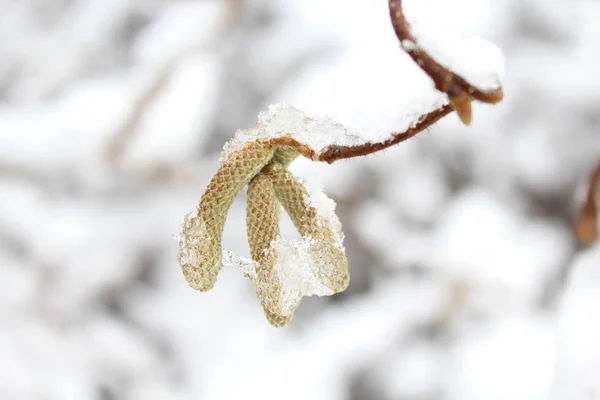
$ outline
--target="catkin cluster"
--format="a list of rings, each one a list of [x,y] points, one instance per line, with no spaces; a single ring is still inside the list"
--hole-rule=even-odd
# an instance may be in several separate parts
[[[254,286],[268,321],[275,326],[285,326],[290,322],[302,296],[312,294],[327,295],[344,291],[349,283],[348,263],[342,243],[343,235],[339,221],[334,213],[325,212],[312,204],[310,194],[302,182],[286,168],[300,153],[292,146],[273,144],[267,139],[259,139],[245,144],[226,156],[221,166],[208,185],[198,205],[197,212],[187,216],[179,239],[180,245],[178,260],[190,286],[203,292],[213,288],[222,265],[222,254],[221,241],[225,219],[234,199],[244,186],[248,184],[246,226],[252,260],[256,263],[253,273],[247,274]],[[281,207],[285,210],[302,237],[302,241],[296,243],[280,237],[279,220]]]

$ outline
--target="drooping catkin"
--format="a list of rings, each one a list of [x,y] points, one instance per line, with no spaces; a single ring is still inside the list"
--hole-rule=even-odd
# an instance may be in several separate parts
[[[209,183],[199,203],[196,214],[188,215],[184,221],[182,233],[179,238],[180,245],[178,259],[186,279],[192,288],[202,291],[210,290],[214,285],[221,267],[222,250],[221,245],[221,239],[227,213],[235,197],[240,191],[261,169],[272,157],[275,150],[267,143],[255,141],[250,142],[227,158]]]

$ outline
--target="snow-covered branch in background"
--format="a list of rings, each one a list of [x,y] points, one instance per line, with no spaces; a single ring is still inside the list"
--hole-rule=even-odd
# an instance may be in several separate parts
[[[584,202],[581,206],[576,228],[576,233],[578,240],[581,245],[589,245],[595,242],[598,238],[600,220],[599,216],[600,210],[600,161],[589,177],[587,195]]]
[[[203,291],[211,289],[223,264],[222,235],[226,217],[235,197],[244,186],[248,185],[246,226],[253,263],[242,263],[244,273],[253,283],[268,320],[273,326],[285,326],[290,322],[302,296],[331,295],[345,290],[350,281],[340,222],[334,212],[335,204],[321,193],[309,193],[305,186],[286,169],[299,154],[311,160],[328,162],[371,154],[409,139],[455,110],[466,125],[472,118],[471,99],[487,103],[498,103],[503,97],[501,81],[503,63],[500,51],[493,45],[481,40],[452,40],[444,31],[441,43],[431,39],[437,35],[412,32],[399,0],[389,0],[391,21],[402,47],[435,84],[424,89],[412,111],[404,113],[406,119],[403,131],[372,136],[325,118],[311,115],[288,105],[272,106],[267,113],[261,114],[257,123],[248,129],[238,131],[224,149],[220,168],[212,179],[201,199],[197,210],[186,217],[182,234],[178,236],[180,247],[178,258],[188,283],[194,288]],[[279,235],[279,205],[285,209],[302,237],[299,241],[286,240]],[[421,28],[420,18],[427,14],[422,1],[408,2],[407,15],[416,17],[410,23]],[[226,251],[228,260],[233,257]]]

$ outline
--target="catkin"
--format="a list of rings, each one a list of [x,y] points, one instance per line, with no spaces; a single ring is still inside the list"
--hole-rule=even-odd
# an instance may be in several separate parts
[[[302,183],[290,172],[280,164],[274,163],[269,173],[272,180],[276,196],[288,214],[302,237],[311,241],[311,251],[313,258],[319,269],[319,274],[330,289],[335,293],[345,290],[349,283],[348,263],[342,243],[343,235],[340,229],[334,226],[329,218],[335,218],[338,224],[337,218],[334,214],[328,218],[319,214],[318,210],[308,204],[309,193]]]
[[[246,225],[249,244],[252,258],[256,263],[256,276],[253,283],[268,321],[275,326],[286,326],[291,320],[293,314],[285,315],[281,313],[282,308],[283,290],[279,273],[276,267],[277,255],[271,248],[271,243],[279,237],[279,212],[280,207],[275,196],[272,182],[269,176],[260,173],[249,183],[247,194]]]
[[[189,216],[185,221],[180,239],[180,249],[177,257],[187,281],[192,288],[202,291],[210,290],[214,285],[221,267],[222,250],[221,245],[221,239],[227,213],[235,197],[239,192],[261,169],[272,157],[275,150],[267,143],[256,141],[247,144],[226,159],[208,185],[200,201],[196,215]]]

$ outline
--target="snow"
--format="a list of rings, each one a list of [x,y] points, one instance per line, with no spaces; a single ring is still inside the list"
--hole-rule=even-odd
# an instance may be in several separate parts
[[[274,241],[271,246],[277,257],[276,269],[281,279],[281,285],[283,290],[282,297],[282,315],[288,315],[294,311],[299,306],[302,296],[327,296],[335,294],[325,283],[319,273],[319,266],[320,262],[314,260],[311,250],[314,246],[314,240],[292,240],[281,237]]]
[[[257,123],[247,129],[238,130],[232,140],[225,145],[221,158],[222,162],[250,141],[267,140],[289,136],[301,143],[308,146],[318,153],[331,144],[346,145],[358,145],[365,142],[358,132],[349,131],[346,127],[329,119],[314,117],[290,105],[277,104],[270,106],[268,111],[260,114]]]
[[[244,275],[248,276],[251,279],[256,279],[256,264],[250,259],[239,256],[233,252],[227,249],[223,249],[222,263],[223,267],[235,267],[240,269]]]
[[[458,18],[446,18],[451,8],[463,7],[462,10],[469,10],[470,4],[463,5],[437,0],[404,0],[403,5],[404,13],[417,43],[401,43],[405,46],[421,48],[427,52],[442,65],[457,73],[478,89],[485,91],[491,91],[501,87],[504,76],[504,57],[500,48],[480,37],[461,37],[460,32],[456,32],[456,26],[460,26],[461,20],[465,19],[464,15]]]
[[[294,200],[287,202],[280,198],[302,237],[299,241],[278,235],[264,251],[273,255],[272,261],[257,259],[250,261],[225,248],[221,248],[221,266],[236,266],[251,280],[262,303],[270,311],[278,315],[289,316],[298,308],[301,298],[307,296],[329,296],[344,290],[348,280],[347,266],[341,224],[335,213],[335,202],[324,194],[319,184],[311,184],[308,189],[302,180],[289,184],[284,183],[274,189],[273,194],[290,192],[292,197],[301,196],[299,206]],[[207,275],[220,272],[212,269],[219,257],[214,255],[216,241],[220,242],[198,208],[185,215],[181,233],[174,235],[180,248],[177,259],[190,286],[203,289]],[[269,115],[261,115],[259,123],[245,131],[238,131],[235,137],[225,145],[221,158],[223,170],[232,157],[242,154],[241,149],[247,151],[246,143],[288,136],[287,129],[302,128],[300,124],[306,123],[310,126],[333,128],[344,137],[348,136],[343,127],[333,123],[327,125],[328,121],[313,120],[297,109],[287,106],[272,106]],[[292,137],[304,144],[321,142],[329,143],[318,136],[328,137],[329,132],[316,132],[309,128]],[[262,276],[256,269],[264,261],[263,269],[272,269],[275,273]],[[224,176],[222,185],[232,184]],[[315,210],[314,216],[310,216],[308,210]],[[341,287],[338,282],[341,278],[345,283]],[[249,176],[247,184],[256,176]],[[215,209],[207,211],[218,213]]]
[[[600,279],[600,246],[596,245],[581,255],[574,261],[559,309],[557,322],[558,330],[557,338],[558,342],[558,361],[555,373],[552,394],[553,398],[558,399],[567,396],[582,398],[590,396],[595,397],[600,393],[600,383],[597,378],[600,371],[600,322],[597,317],[597,311],[600,304],[600,297],[597,290],[597,286]]]
[[[328,239],[317,235],[313,237],[308,236],[298,240],[280,237],[271,244],[272,251],[276,254],[276,269],[281,281],[276,283],[281,286],[282,290],[283,315],[290,315],[298,306],[302,297],[315,295],[320,296],[329,296],[334,294],[339,290],[334,290],[329,283],[330,271],[343,270],[345,265],[335,265],[342,260],[328,258],[331,254],[328,250],[328,246],[332,246],[344,252],[342,227],[338,218],[335,214],[335,202],[324,194],[318,184],[312,184],[305,201],[305,207],[317,209],[317,222],[324,225],[325,235],[332,234],[335,243],[327,243],[324,249],[321,242]]]
[[[552,380],[555,346],[550,319],[540,316],[516,315],[508,317],[499,316],[491,321],[487,327],[473,330],[465,335],[451,352],[451,374],[447,378],[450,384],[449,399],[539,399],[546,399],[548,387]]]
[[[600,6],[594,1],[490,0],[437,1],[424,18],[423,35],[455,32],[462,37],[483,37],[498,45],[506,55],[505,100],[494,107],[475,104],[473,125],[465,129],[453,115],[408,142],[369,157],[326,164],[299,158],[289,167],[309,188],[312,204],[333,206],[319,195],[318,179],[336,206],[334,211],[342,225],[351,278],[344,294],[303,299],[291,325],[277,330],[268,325],[248,276],[252,271],[245,229],[244,194],[232,204],[223,238],[225,266],[213,291],[203,294],[189,288],[176,261],[177,243],[171,238],[185,213],[196,203],[219,164],[219,152],[237,129],[248,129],[269,104],[286,104],[324,121],[343,137],[348,132],[370,140],[407,128],[418,113],[444,103],[427,78],[401,50],[383,0],[249,0],[242,15],[231,0],[0,1],[0,241],[0,399],[280,399],[415,398],[438,399],[593,399],[598,397],[598,246],[577,249],[572,231],[580,187],[600,158],[597,67]],[[166,74],[165,85],[153,95],[116,160],[106,156],[143,96]],[[301,241],[291,222],[282,217],[282,238]],[[308,124],[300,123],[303,140],[332,139],[309,136]]]
[[[504,291],[510,299],[503,304],[509,306],[523,302],[528,303],[540,296],[538,282],[550,280],[558,271],[567,258],[570,251],[568,243],[569,234],[555,224],[547,222],[523,221],[519,215],[502,206],[499,200],[492,195],[478,190],[470,190],[456,197],[448,206],[446,211],[440,216],[432,246],[437,250],[428,257],[432,265],[444,272],[466,281],[476,290],[480,290],[493,298]],[[485,260],[488,268],[481,268],[481,260]]]

